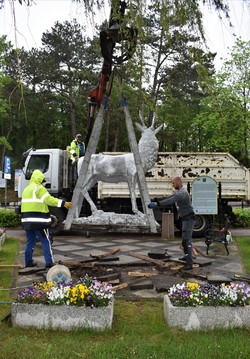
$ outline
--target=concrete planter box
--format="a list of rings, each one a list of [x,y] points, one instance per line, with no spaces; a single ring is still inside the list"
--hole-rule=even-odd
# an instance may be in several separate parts
[[[1,248],[5,241],[6,235],[5,231],[4,233],[0,232],[0,251],[1,249]]]
[[[210,306],[190,307],[179,307],[173,306],[170,300],[168,295],[164,295],[164,316],[166,321],[170,327],[175,328],[182,328],[187,331],[192,330],[209,330],[217,328],[250,327],[250,306],[240,307],[219,306],[217,307]]]
[[[114,300],[106,307],[95,308],[85,307],[81,307],[62,305],[25,304],[23,303],[12,303],[12,309],[11,316],[12,324],[23,328],[34,327],[40,329],[61,329],[67,331],[83,328],[89,328],[101,331],[112,326],[114,310]]]

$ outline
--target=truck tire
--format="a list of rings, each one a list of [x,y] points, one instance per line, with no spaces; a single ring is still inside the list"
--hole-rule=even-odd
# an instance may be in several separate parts
[[[66,212],[62,209],[55,207],[51,207],[49,208],[50,214],[50,216],[52,220],[51,232],[52,231],[54,235],[58,235],[63,229],[63,224],[61,223],[65,220],[66,216]]]
[[[212,216],[205,215],[196,215],[195,218],[195,222],[193,232],[193,237],[196,238],[202,238],[209,227],[213,220]]]

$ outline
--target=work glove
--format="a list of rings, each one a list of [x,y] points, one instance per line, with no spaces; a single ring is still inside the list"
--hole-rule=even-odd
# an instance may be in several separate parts
[[[68,209],[72,207],[72,203],[70,202],[65,202],[64,205],[65,208]]]
[[[148,204],[148,208],[152,208],[151,209],[156,207],[157,205],[157,203],[156,202],[152,202]]]

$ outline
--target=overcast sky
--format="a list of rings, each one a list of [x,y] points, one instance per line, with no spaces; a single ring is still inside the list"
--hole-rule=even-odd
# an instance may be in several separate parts
[[[0,35],[4,34],[8,36],[8,40],[18,47],[24,46],[28,50],[34,47],[39,47],[41,44],[40,40],[43,32],[50,30],[56,21],[64,22],[66,20],[70,21],[75,17],[79,23],[88,25],[88,36],[93,35],[93,27],[91,24],[91,19],[87,19],[82,5],[70,2],[72,0],[35,0],[35,4],[30,7],[22,6],[16,1],[13,9],[13,0],[5,0],[6,2],[4,9],[0,10]],[[228,55],[237,37],[241,37],[245,41],[250,40],[250,8],[240,0],[228,0],[231,10],[231,21],[234,27],[230,28],[227,19],[223,18],[221,22],[213,9],[208,11],[207,6],[204,15],[204,24],[207,42],[210,51],[217,52],[215,64],[218,70],[221,66],[223,61]],[[105,9],[102,13],[98,12],[98,17],[94,18],[100,23],[109,17],[109,9]]]

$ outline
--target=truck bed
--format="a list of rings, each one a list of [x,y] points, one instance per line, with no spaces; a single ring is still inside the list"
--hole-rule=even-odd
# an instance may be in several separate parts
[[[182,177],[185,187],[189,183],[192,192],[192,184],[193,180],[200,176],[208,176],[214,179],[218,184],[221,183],[222,194],[222,198],[235,201],[250,200],[249,169],[240,164],[233,156],[228,153],[207,153],[203,152],[199,153],[181,152],[160,152],[157,161],[152,169],[146,173],[146,178],[149,191],[151,197],[160,197],[168,195],[173,192],[171,181],[172,177],[177,175]],[[114,183],[98,182],[98,198],[101,200],[107,198],[125,198],[129,197],[129,193],[127,183]],[[139,191],[137,187],[137,196],[140,197]]]

